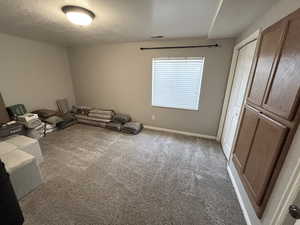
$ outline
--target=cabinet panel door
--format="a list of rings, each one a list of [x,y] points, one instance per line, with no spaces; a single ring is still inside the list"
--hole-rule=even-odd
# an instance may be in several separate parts
[[[263,107],[272,112],[288,120],[292,120],[296,110],[298,103],[299,98],[300,76],[300,17],[297,17],[289,22],[285,40],[282,47],[281,57],[279,59],[277,68],[272,78],[272,81],[268,89],[268,93],[265,98]]]
[[[275,26],[267,30],[262,33],[259,52],[256,64],[256,67],[254,71],[254,75],[250,92],[247,100],[257,105],[262,105],[265,92],[268,82],[272,69],[272,67],[279,49],[280,44],[284,29],[283,26]]]
[[[248,186],[253,197],[258,205],[260,205],[266,190],[268,183],[270,179],[277,159],[281,150],[282,145],[286,135],[288,129],[283,125],[263,115],[259,114],[259,119],[257,127],[250,152],[244,171],[244,178]]]
[[[241,122],[239,131],[235,147],[233,158],[236,166],[239,171],[242,172],[244,168],[250,149],[253,137],[254,137],[255,132],[258,121],[258,114],[259,112],[250,107],[246,106],[244,109],[243,116]]]

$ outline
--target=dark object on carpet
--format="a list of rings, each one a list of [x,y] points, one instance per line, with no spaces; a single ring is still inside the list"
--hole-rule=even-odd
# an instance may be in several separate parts
[[[96,114],[100,114],[113,116],[115,113],[113,110],[101,109],[95,108],[89,111],[91,112],[88,113]]]
[[[57,124],[57,126],[59,129],[63,129],[68,127],[77,123],[77,121],[75,117],[71,111],[70,112],[68,101],[67,99],[61,99],[56,101],[57,103],[58,108],[61,116],[63,120],[63,122]]]
[[[112,120],[107,119],[103,119],[92,117],[89,116],[76,114],[75,116],[78,120],[80,119],[90,121],[94,121],[106,123],[110,122]]]
[[[139,123],[140,122],[127,122],[129,123],[125,123],[122,128],[122,132],[130,134],[134,134],[135,135],[139,133],[143,128],[143,124]]]
[[[53,116],[56,116],[57,115],[57,111],[46,109],[38,109],[40,110],[36,110],[31,113],[39,114],[37,115],[43,120]]]
[[[56,124],[57,128],[62,129],[64,129],[73,125],[77,123],[77,120],[75,118],[71,117],[63,116],[63,121],[62,121],[58,123],[57,122],[57,126]]]
[[[38,118],[37,114],[27,113],[26,114],[19,116],[17,116],[17,121],[18,121],[23,124],[26,128],[30,128],[31,129],[41,125],[42,123],[40,119]]]
[[[24,222],[24,218],[17,199],[9,178],[9,175],[6,170],[5,167],[4,163],[0,160],[0,211],[0,218],[1,224],[6,225],[22,225]]]
[[[108,123],[109,122],[111,121],[114,114],[115,114],[113,110],[109,110],[97,109],[94,109],[90,110],[90,111],[88,115],[91,118],[102,119],[104,121],[105,119]]]
[[[78,123],[86,124],[87,125],[91,125],[93,126],[105,128],[107,123],[98,121],[94,121],[86,119],[79,118],[77,119]]]
[[[92,108],[87,106],[78,106],[74,105],[73,107],[72,105],[72,113],[76,114],[85,115],[87,116]]]
[[[60,129],[63,129],[68,127],[78,122],[73,118],[75,117],[70,117],[64,116],[66,117],[58,116],[52,116],[48,118],[43,120],[46,123],[54,126]]]
[[[18,116],[21,116],[28,112],[27,111],[24,105],[22,104],[15,104],[17,105],[13,105],[8,107],[7,108],[8,113],[11,118],[11,119],[16,120]]]
[[[45,133],[49,133],[48,129],[47,131],[45,124],[46,125],[43,121],[41,125],[36,127],[32,129],[27,129],[26,132],[26,136],[36,139],[40,139],[40,138],[44,137]]]
[[[88,116],[90,117],[102,119],[111,120],[112,119],[112,115],[108,114],[101,114],[93,113],[89,113]]]
[[[18,122],[10,124],[0,124],[0,138],[8,137],[9,136],[18,134],[19,135],[24,135],[25,133],[25,129],[24,125]]]
[[[95,109],[90,107],[82,106],[73,106],[72,109],[72,114],[73,112],[76,119],[77,119],[79,123],[83,123],[85,124],[103,127],[105,127],[106,123],[110,122],[114,113],[114,111],[113,110],[109,110]]]
[[[58,116],[51,116],[45,119],[43,119],[43,121],[49,124],[57,126],[57,124],[62,122],[64,121],[63,118],[62,118]]]
[[[114,122],[118,122],[123,124],[127,123],[131,121],[131,119],[130,115],[118,113],[113,116],[113,120]]]
[[[122,127],[122,123],[118,122],[110,122],[106,124],[106,128],[107,128],[111,130],[117,131],[121,131]]]

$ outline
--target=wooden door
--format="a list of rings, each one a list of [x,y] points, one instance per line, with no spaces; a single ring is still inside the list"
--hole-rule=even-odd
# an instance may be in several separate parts
[[[300,15],[299,17],[291,18],[286,24],[286,33],[279,60],[278,60],[276,69],[272,76],[267,93],[265,97],[263,107],[269,111],[288,120],[292,120],[295,114],[295,112],[298,106],[299,100],[300,74]]]
[[[256,129],[258,122],[258,116],[259,112],[253,108],[248,106],[243,109],[244,110],[240,126],[240,128],[235,147],[233,158],[234,161],[236,166],[240,173],[243,173],[244,168],[249,154],[253,138],[255,134]]]
[[[255,51],[257,41],[255,40],[248,43],[241,48],[239,50],[237,61],[235,68],[234,77],[230,97],[222,135],[221,140],[224,153],[227,159],[229,159],[231,152],[233,148],[233,144],[237,128],[245,97],[246,93],[247,86],[250,75],[250,71]]]
[[[257,61],[255,66],[254,75],[251,87],[248,98],[248,101],[258,106],[262,104],[265,92],[273,66],[273,62],[274,62],[280,48],[280,43],[282,39],[284,31],[284,25],[276,26],[271,27],[263,32],[262,35],[260,44],[259,49],[259,53],[257,57]]]
[[[280,153],[282,145],[287,133],[287,127],[261,114],[258,114],[258,122],[255,134],[253,138],[249,155],[246,163],[244,168],[243,175],[247,185],[257,204],[260,205],[263,197],[265,193],[266,187],[269,181],[277,159]]]

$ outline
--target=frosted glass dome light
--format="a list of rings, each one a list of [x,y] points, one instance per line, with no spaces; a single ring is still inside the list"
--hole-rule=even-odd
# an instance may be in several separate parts
[[[95,14],[91,11],[87,9],[81,7],[75,6],[64,6],[63,8],[62,6],[62,10],[66,15],[70,22],[71,22],[74,24],[84,26],[90,25],[95,17]]]

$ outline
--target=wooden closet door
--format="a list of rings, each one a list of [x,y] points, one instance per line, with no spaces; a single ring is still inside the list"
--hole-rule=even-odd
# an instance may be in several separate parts
[[[258,121],[258,116],[259,112],[253,108],[248,106],[247,105],[244,109],[240,126],[239,134],[238,135],[233,156],[233,159],[240,173],[242,173],[244,169],[247,158],[250,151],[251,144],[255,133]]]
[[[287,132],[287,127],[259,113],[259,119],[257,127],[252,143],[249,156],[245,165],[243,177],[257,205],[260,205],[265,193],[267,186],[272,174],[277,159],[281,151],[283,142],[284,142]]]
[[[281,40],[284,32],[284,26],[272,26],[266,30],[262,33],[258,56],[257,57],[256,66],[254,72],[254,76],[252,82],[251,89],[248,97],[248,101],[257,105],[262,105],[265,92],[268,82],[273,66],[273,62],[275,61],[280,45]]]
[[[299,16],[290,20],[286,24],[287,28],[286,35],[285,39],[283,43],[281,54],[276,70],[272,77],[272,81],[269,86],[266,96],[264,100],[263,108],[288,120],[292,120],[295,114],[296,109],[298,105],[299,99],[300,75],[300,14]]]
[[[260,43],[253,69],[253,77],[242,122],[240,126],[235,148],[233,156],[233,160],[253,206],[259,218],[261,218],[281,169],[300,122],[300,29],[300,8],[293,13],[263,31],[260,38]]]

